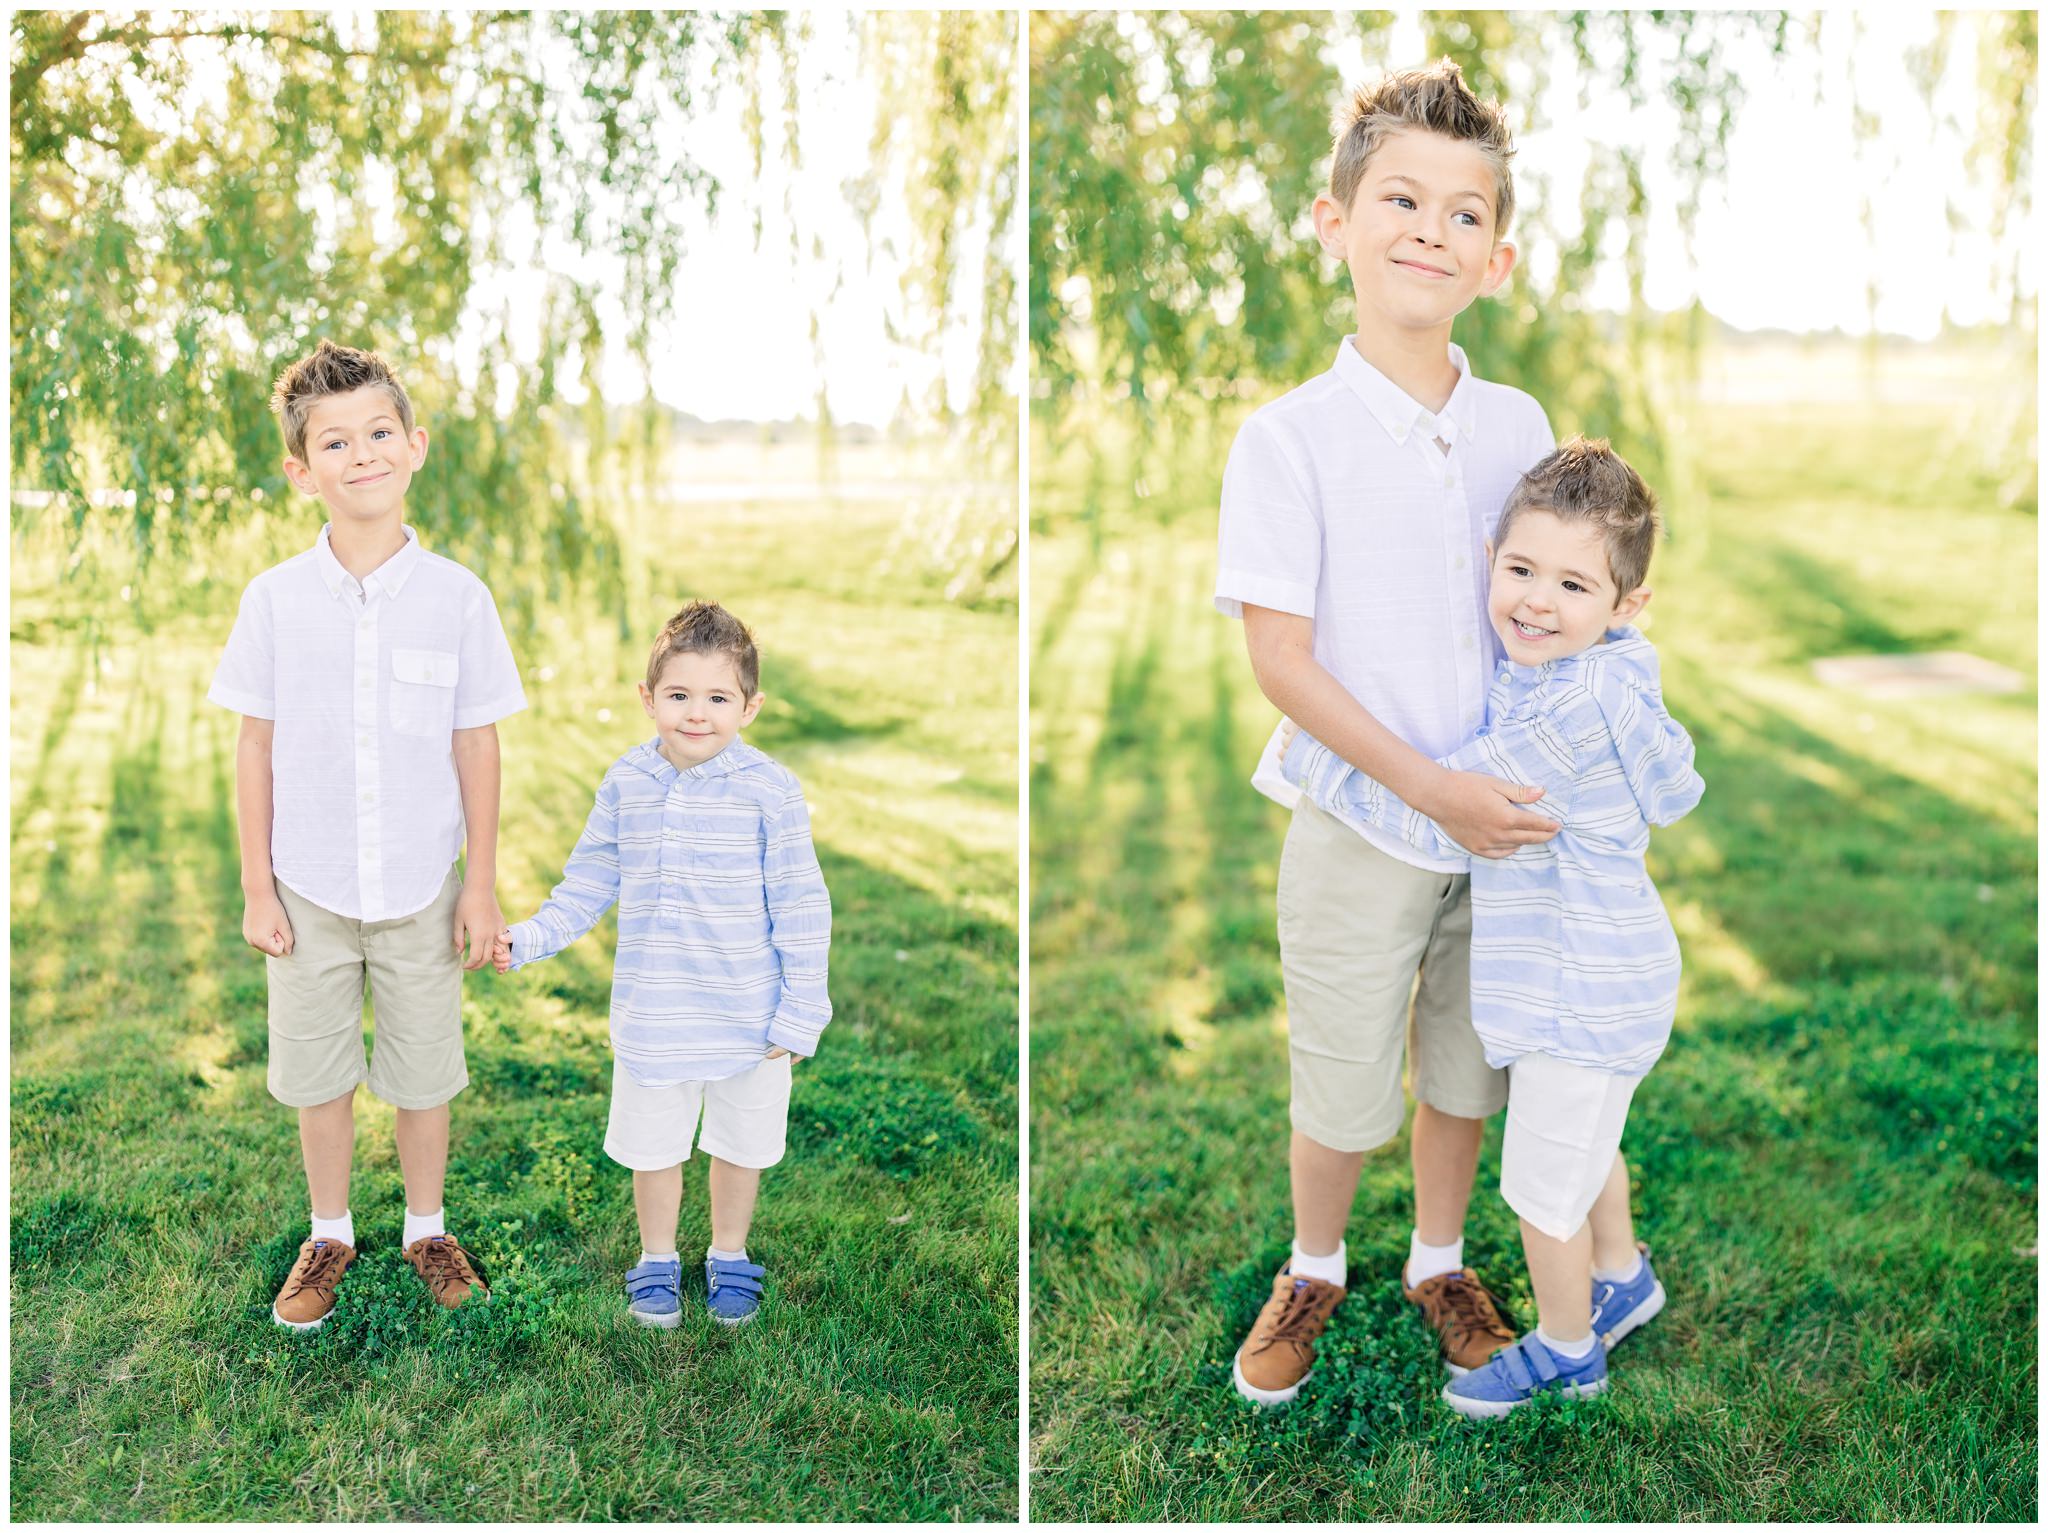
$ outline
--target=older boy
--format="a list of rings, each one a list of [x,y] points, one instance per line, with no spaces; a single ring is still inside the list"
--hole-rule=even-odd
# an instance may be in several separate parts
[[[614,1072],[606,1154],[631,1171],[642,1252],[624,1278],[628,1317],[642,1324],[671,1329],[681,1322],[681,1266],[677,1238],[683,1163],[695,1142],[710,1161],[711,1237],[704,1264],[707,1308],[714,1321],[733,1326],[755,1318],[766,1272],[745,1250],[762,1171],[784,1158],[793,1056],[811,1056],[831,1015],[826,976],[832,910],[811,840],[807,807],[795,776],[738,737],[762,707],[758,651],[747,628],[721,606],[700,600],[672,616],[653,647],[639,697],[658,733],[610,766],[560,882],[534,917],[497,935],[494,963],[499,973],[551,957],[587,933],[615,901],[620,912],[611,1015]]]
[[[1450,335],[1458,313],[1504,284],[1514,264],[1510,138],[1500,111],[1477,100],[1450,61],[1360,89],[1338,123],[1330,188],[1312,210],[1321,248],[1347,264],[1355,291],[1357,332],[1341,344],[1332,370],[1253,413],[1236,438],[1223,483],[1217,606],[1243,621],[1254,672],[1265,696],[1336,753],[1431,814],[1460,845],[1493,858],[1556,834],[1555,822],[1521,808],[1536,790],[1436,765],[1479,725],[1498,649],[1485,621],[1484,543],[1517,476],[1554,446],[1545,414],[1526,393],[1476,379]],[[1463,1256],[1463,1227],[1485,1119],[1505,1103],[1505,1074],[1487,1063],[1469,1015],[1469,881],[1459,864],[1338,820],[1286,785],[1271,744],[1253,782],[1293,810],[1276,896],[1291,1053],[1293,1252],[1233,1366],[1237,1391],[1262,1405],[1291,1401],[1314,1362],[1316,1341],[1346,1290],[1345,1231],[1364,1157],[1402,1127],[1404,1034],[1417,1110],[1412,1142],[1416,1211],[1402,1287],[1434,1328],[1453,1373],[1476,1366],[1514,1335]]]
[[[463,567],[423,549],[402,515],[410,478],[424,463],[428,440],[398,379],[379,355],[326,342],[280,376],[270,404],[281,420],[291,484],[321,501],[329,516],[312,548],[257,576],[246,589],[208,698],[243,715],[236,761],[246,940],[265,955],[269,986],[269,1091],[298,1112],[312,1229],[272,1308],[277,1324],[308,1332],[325,1322],[358,1245],[349,1200],[356,1088],[363,1084],[397,1109],[396,1139],[407,1202],[400,1249],[443,1307],[489,1295],[466,1250],[446,1228],[443,1200],[451,1100],[467,1083],[460,1022],[461,971],[482,966],[501,920],[493,891],[500,781],[496,721],[524,707],[523,690],[489,590]],[[375,1056],[366,1063],[361,1020],[366,978],[376,1017]],[[465,876],[453,865],[467,846]]]
[[[1657,530],[1654,496],[1607,442],[1573,439],[1528,472],[1505,506],[1491,555],[1490,623],[1507,653],[1491,690],[1485,727],[1443,765],[1485,770],[1537,787],[1564,828],[1554,843],[1473,865],[1473,1019],[1490,1063],[1511,1071],[1501,1191],[1519,1217],[1538,1311],[1538,1329],[1444,1388],[1444,1401],[1466,1417],[1503,1416],[1548,1389],[1583,1396],[1607,1389],[1607,1349],[1661,1311],[1665,1295],[1634,1235],[1620,1141],[1632,1094],[1670,1038],[1680,975],[1678,940],[1644,865],[1650,825],[1668,825],[1691,810],[1704,792],[1689,736],[1664,710],[1656,651],[1630,624],[1651,598],[1644,582]],[[1433,857],[1462,855],[1440,828],[1303,734],[1293,740],[1283,763],[1289,780],[1346,823],[1395,835]]]

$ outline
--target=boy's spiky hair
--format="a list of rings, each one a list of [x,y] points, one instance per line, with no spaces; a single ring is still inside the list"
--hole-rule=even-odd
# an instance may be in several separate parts
[[[1480,99],[1465,83],[1458,63],[1446,56],[1430,68],[1397,72],[1357,89],[1341,109],[1336,120],[1329,194],[1347,213],[1370,160],[1391,134],[1421,129],[1476,146],[1492,166],[1497,184],[1494,239],[1504,239],[1511,223],[1515,202],[1509,163],[1515,153],[1503,109]]]
[[[651,652],[645,681],[651,692],[658,684],[661,672],[670,657],[685,653],[725,654],[732,659],[742,691],[748,699],[758,692],[759,662],[755,642],[747,626],[716,602],[698,600],[689,603],[667,621]]]
[[[406,435],[414,431],[415,419],[408,396],[388,363],[375,352],[340,345],[323,338],[313,353],[289,365],[277,378],[270,401],[271,412],[279,415],[288,455],[303,462],[306,457],[306,426],[311,409],[321,399],[368,387],[382,388],[393,401]]]
[[[1617,601],[1643,585],[1661,524],[1654,496],[1637,472],[1604,440],[1576,436],[1567,440],[1523,475],[1509,495],[1498,522],[1494,545],[1503,549],[1514,520],[1525,510],[1549,511],[1563,522],[1593,525],[1601,529]]]

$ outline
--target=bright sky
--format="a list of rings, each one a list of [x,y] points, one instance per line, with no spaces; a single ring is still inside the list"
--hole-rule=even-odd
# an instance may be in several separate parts
[[[1945,306],[1953,322],[1966,325],[2003,317],[1992,274],[2009,268],[2011,249],[2033,250],[2033,220],[2009,230],[2003,256],[1990,240],[1990,193],[1964,169],[1975,118],[1976,21],[1969,13],[1958,16],[1947,69],[1930,114],[1907,69],[1908,52],[1933,38],[1933,12],[1830,12],[1821,18],[1818,64],[1795,19],[1785,62],[1773,62],[1762,44],[1735,62],[1748,95],[1732,129],[1725,175],[1709,185],[1699,209],[1693,261],[1688,261],[1674,207],[1680,192],[1668,168],[1676,123],[1653,89],[1645,172],[1653,211],[1645,271],[1645,300],[1660,310],[1685,307],[1697,293],[1709,311],[1738,328],[1868,332],[1870,284],[1875,283],[1877,330],[1925,340],[1939,331]],[[1545,131],[1517,134],[1517,190],[1524,207],[1547,196],[1549,220],[1566,237],[1580,221],[1558,195],[1576,197],[1593,144],[1627,142],[1643,130],[1619,96],[1578,107],[1574,64],[1555,61]],[[1399,12],[1388,57],[1404,64],[1425,57],[1416,12]],[[1601,271],[1588,296],[1600,308],[1626,307],[1626,279],[1617,258]],[[1850,128],[1857,102],[1877,115],[1879,133],[1859,147]],[[1557,251],[1537,240],[1524,245],[1524,258],[1554,272]],[[1348,80],[1372,71],[1355,47],[1340,63]],[[2031,261],[2019,265],[2020,292],[2036,291]],[[1865,233],[1863,198],[1871,195],[1875,238]]]
[[[909,225],[899,188],[885,180],[871,247],[847,201],[845,185],[869,172],[877,93],[862,66],[854,20],[841,12],[812,15],[813,34],[797,58],[801,170],[791,174],[771,104],[763,174],[757,183],[744,126],[744,93],[730,88],[683,123],[692,157],[722,183],[717,220],[694,207],[688,216],[672,321],[654,338],[652,378],[646,380],[622,344],[613,345],[602,370],[603,392],[616,403],[641,399],[648,382],[659,401],[706,419],[815,419],[821,381],[834,420],[886,426],[905,395],[920,399],[940,377],[960,405],[975,363],[975,337],[953,333],[936,353],[890,340],[888,325],[905,323],[901,281]],[[537,314],[545,276],[533,267],[487,278],[473,295],[473,312],[492,315],[509,302],[517,350],[527,358],[537,353]],[[974,240],[960,250],[960,269],[978,277],[984,247]],[[615,301],[601,310],[612,334],[624,333],[624,316]],[[586,273],[617,287],[618,277],[599,261]],[[795,208],[801,249],[793,250],[785,207]],[[547,263],[569,271],[567,251],[551,246]],[[771,78],[762,92],[770,104],[781,99],[781,82]],[[753,225],[757,209],[764,219],[757,249]]]
[[[1909,51],[1933,36],[1932,12],[1828,12],[1820,22],[1819,70],[1796,25],[1791,59],[1774,64],[1760,45],[1738,65],[1749,92],[1729,146],[1727,175],[1705,193],[1690,260],[1673,210],[1679,191],[1667,167],[1675,122],[1653,90],[1646,166],[1652,206],[1645,295],[1655,308],[1682,308],[1697,291],[1710,311],[1740,328],[1865,331],[1874,281],[1878,329],[1921,339],[1937,333],[1944,313],[1966,325],[1999,315],[1993,273],[2009,268],[2011,249],[2032,250],[2033,221],[2009,231],[2004,254],[1989,240],[1989,192],[1963,170],[1975,110],[1976,18],[1962,13],[1932,118],[1905,69]],[[880,425],[942,378],[958,402],[971,374],[976,337],[962,329],[934,355],[888,339],[890,320],[901,326],[905,219],[899,188],[885,189],[872,244],[864,238],[843,189],[868,171],[877,100],[860,58],[855,19],[843,12],[817,12],[798,61],[802,168],[791,182],[771,111],[765,175],[756,184],[737,88],[678,124],[695,158],[724,184],[719,220],[689,215],[674,321],[654,340],[653,394],[667,404],[709,419],[814,417],[821,382],[835,420]],[[1554,61],[1547,130],[1518,133],[1517,177],[1524,207],[1540,205],[1564,237],[1576,231],[1575,200],[1592,144],[1625,141],[1640,129],[1618,97],[1579,110],[1572,61]],[[473,358],[486,315],[510,314],[517,353],[532,357],[544,275],[534,266],[481,279],[462,348]],[[640,398],[644,381],[620,345],[601,370],[608,399]],[[1423,59],[1422,32],[1413,11],[1400,12],[1386,57],[1405,64]],[[1625,306],[1625,283],[1617,250],[1588,295],[1601,307]],[[1878,137],[1858,147],[1849,127],[1857,100],[1878,115]],[[1526,239],[1523,258],[1541,272],[1556,265],[1554,242]],[[1348,80],[1374,69],[1353,43],[1334,60]],[[798,210],[802,249],[792,252],[784,198]],[[972,247],[961,254],[961,271],[977,281],[983,252]],[[587,274],[617,291],[617,277],[599,263]],[[1873,200],[1874,240],[1863,229],[1865,189]],[[2020,262],[2021,292],[2035,290],[2030,262]],[[615,335],[625,328],[615,302],[605,315]],[[565,269],[567,252],[549,248],[548,263]],[[757,207],[765,221],[758,250],[752,224]]]

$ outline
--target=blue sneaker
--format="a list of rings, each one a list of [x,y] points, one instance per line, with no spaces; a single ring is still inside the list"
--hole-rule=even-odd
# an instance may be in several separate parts
[[[1651,1269],[1647,1244],[1637,1242],[1642,1258],[1641,1270],[1634,1280],[1626,1283],[1604,1282],[1595,1278],[1592,1291],[1592,1324],[1594,1332],[1608,1349],[1661,1312],[1666,1302],[1666,1292]]]
[[[743,1261],[726,1261],[707,1256],[705,1267],[707,1287],[706,1304],[713,1318],[726,1325],[740,1325],[753,1319],[759,1310],[765,1269],[761,1265]]]
[[[1555,1354],[1532,1333],[1497,1351],[1485,1365],[1450,1381],[1441,1393],[1445,1403],[1462,1415],[1476,1419],[1500,1417],[1533,1400],[1538,1393],[1555,1389],[1572,1398],[1603,1394],[1608,1388],[1606,1348],[1594,1345],[1583,1359],[1568,1359]]]
[[[645,1261],[631,1268],[625,1278],[629,1317],[644,1325],[671,1329],[679,1325],[681,1317],[680,1293],[681,1263],[679,1257],[664,1261]]]

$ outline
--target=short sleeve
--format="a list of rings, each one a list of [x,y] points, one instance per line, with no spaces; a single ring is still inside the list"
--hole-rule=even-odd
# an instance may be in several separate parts
[[[1540,402],[1529,397],[1529,443],[1526,455],[1526,465],[1531,467],[1553,451],[1557,445],[1553,429]]]
[[[463,628],[453,722],[454,729],[480,728],[523,709],[526,705],[518,670],[489,589],[478,581]]]
[[[1222,487],[1215,607],[1226,616],[1242,618],[1245,603],[1312,618],[1324,543],[1320,512],[1280,438],[1255,414],[1239,430],[1227,462]]]
[[[209,701],[242,715],[269,720],[276,718],[274,621],[267,592],[260,578],[245,588],[236,618],[207,695]]]

